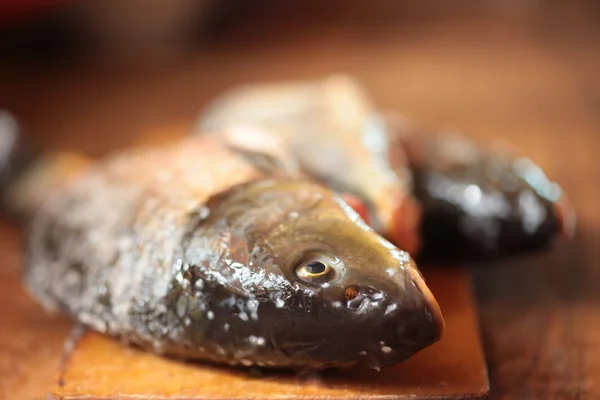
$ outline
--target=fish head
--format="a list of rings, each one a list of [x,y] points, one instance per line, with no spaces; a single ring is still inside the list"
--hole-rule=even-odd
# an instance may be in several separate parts
[[[444,323],[437,303],[408,254],[398,249],[368,226],[350,206],[334,193],[314,182],[283,179],[265,179],[241,185],[206,203],[209,210],[203,224],[214,227],[217,231],[201,233],[202,237],[220,237],[224,242],[212,247],[226,250],[212,273],[229,289],[219,299],[213,294],[213,304],[219,307],[210,323],[218,327],[227,326],[228,330],[215,332],[214,337],[229,354],[244,356],[246,363],[293,368],[323,368],[356,365],[364,365],[375,368],[400,362],[439,339],[444,328]],[[260,348],[251,344],[255,338],[260,338]],[[198,254],[198,249],[192,244],[190,252]],[[194,229],[194,236],[201,231]]]
[[[444,137],[440,134],[422,145],[427,156],[414,165],[415,196],[421,200],[424,213],[422,226],[423,250],[420,255],[424,260],[443,263],[497,260],[550,249],[560,242],[568,241],[574,236],[576,228],[576,215],[571,204],[561,186],[549,178],[542,169],[530,159],[505,146],[496,144],[484,146],[460,137]]]
[[[301,355],[314,357],[317,362],[338,365],[364,364],[375,368],[400,362],[439,339],[445,325],[438,305],[408,253],[401,251],[369,228],[351,208],[338,197],[332,196],[318,202],[291,221],[282,225],[269,240],[282,274],[299,289],[290,304],[290,312],[294,313],[296,324],[284,332],[288,353],[298,351]]]
[[[247,244],[262,254],[263,265],[258,269],[265,269],[270,281],[286,282],[279,285],[269,285],[267,292],[262,288],[256,288],[261,305],[258,319],[264,334],[276,351],[293,362],[318,367],[364,364],[374,368],[397,363],[438,340],[444,328],[444,322],[438,305],[408,253],[401,251],[370,228],[349,205],[336,195],[321,186],[311,182],[270,181],[252,189],[257,191],[253,198],[266,212],[246,232]]]
[[[519,185],[512,186],[512,196],[513,208],[518,209],[520,228],[519,237],[532,248],[545,247],[557,240],[571,240],[575,234],[577,222],[577,217],[568,196],[558,184],[547,177],[543,170],[530,159],[525,157],[515,157],[510,164],[512,173],[519,178]]]

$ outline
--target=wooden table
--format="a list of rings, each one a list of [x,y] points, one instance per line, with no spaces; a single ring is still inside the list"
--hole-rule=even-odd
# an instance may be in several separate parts
[[[541,7],[533,4],[503,8],[493,4],[481,8],[465,1],[465,6],[434,12],[425,7],[413,11],[399,6],[361,14],[351,7],[331,11],[312,8],[301,13],[288,11],[282,19],[275,11],[251,13],[235,22],[222,38],[205,46],[201,52],[174,62],[152,65],[130,72],[93,66],[50,68],[33,66],[5,69],[0,78],[0,106],[9,106],[22,120],[25,131],[51,146],[77,146],[97,155],[140,139],[139,135],[155,126],[190,124],[199,108],[220,91],[232,85],[255,80],[318,78],[330,72],[345,71],[358,76],[369,88],[379,106],[396,109],[428,125],[455,128],[477,138],[501,138],[520,147],[565,187],[580,215],[577,239],[547,254],[513,260],[490,267],[472,269],[476,285],[484,344],[488,359],[493,398],[600,399],[600,160],[600,39],[597,6]]]

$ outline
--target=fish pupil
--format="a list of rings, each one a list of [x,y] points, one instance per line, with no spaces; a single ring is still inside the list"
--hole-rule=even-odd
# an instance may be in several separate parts
[[[325,264],[319,261],[315,261],[307,263],[305,267],[307,272],[310,274],[315,275],[321,274],[326,271],[326,267],[327,268]]]

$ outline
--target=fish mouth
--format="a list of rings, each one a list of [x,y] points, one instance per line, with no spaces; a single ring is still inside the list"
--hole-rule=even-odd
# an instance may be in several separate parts
[[[555,202],[553,206],[553,211],[558,224],[560,238],[567,241],[572,239],[574,237],[577,223],[577,219],[576,214],[568,197],[563,193],[557,202]]]
[[[375,369],[400,363],[411,357],[416,353],[432,345],[442,337],[445,329],[445,323],[438,303],[419,272],[411,262],[404,266],[403,279],[404,283],[403,298],[398,305],[396,311],[386,323],[379,341],[369,347],[364,361],[367,367]]]
[[[415,265],[411,262],[409,267],[405,270],[415,287],[422,295],[425,305],[434,325],[437,335],[434,341],[440,340],[445,330],[445,322],[439,305],[433,294],[426,284],[422,275]]]

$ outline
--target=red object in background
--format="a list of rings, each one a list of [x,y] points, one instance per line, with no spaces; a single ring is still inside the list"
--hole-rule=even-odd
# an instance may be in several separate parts
[[[353,195],[348,194],[344,194],[341,196],[347,204],[354,209],[364,221],[368,224],[370,223],[369,213],[368,209],[363,201],[359,198]]]
[[[0,0],[0,24],[3,25],[11,24],[21,22],[26,19],[34,16],[39,13],[49,9],[57,5],[70,0]]]

